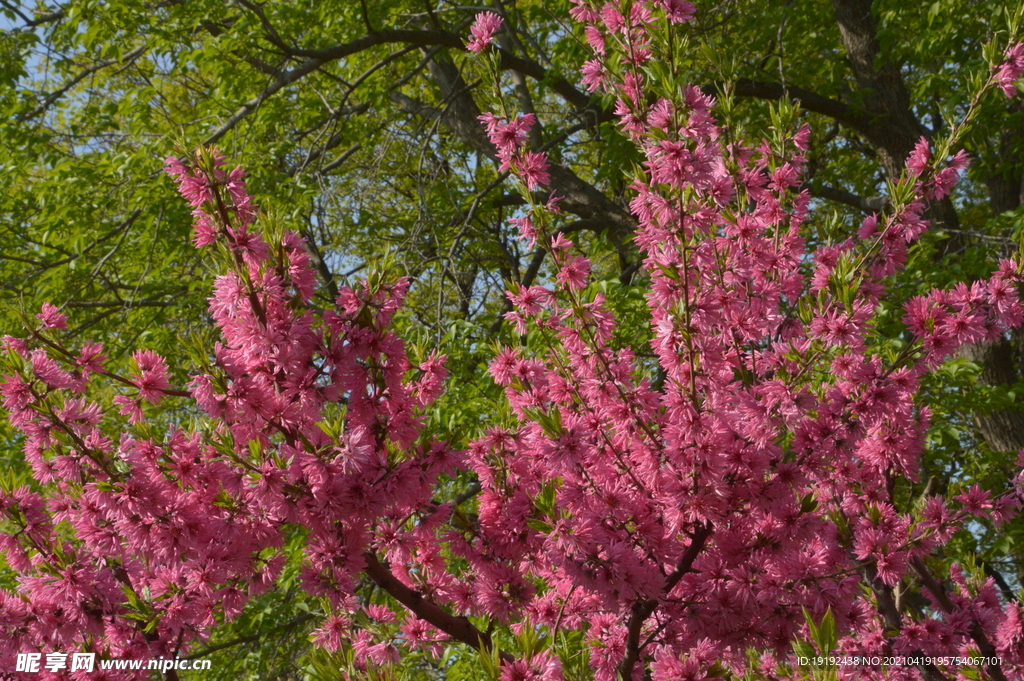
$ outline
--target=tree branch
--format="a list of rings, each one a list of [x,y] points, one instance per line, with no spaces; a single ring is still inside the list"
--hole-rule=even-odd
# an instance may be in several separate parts
[[[400,93],[394,93],[392,99],[410,113],[439,120],[469,146],[486,155],[495,163],[499,163],[496,151],[486,135],[485,129],[478,119],[480,111],[470,94],[470,89],[452,64],[434,60],[430,65],[431,73],[448,105],[443,110],[427,106]],[[594,186],[584,181],[563,165],[551,162],[549,170],[551,180],[549,185],[551,192],[560,196],[562,209],[583,219],[595,219],[605,226],[613,243],[620,244],[630,239],[637,226],[634,217],[626,210],[610,200]]]
[[[489,634],[478,629],[465,616],[455,616],[445,611],[428,599],[420,592],[409,587],[396,578],[387,567],[383,565],[371,550],[363,554],[367,565],[365,572],[379,587],[407,608],[414,614],[450,636],[454,640],[468,645],[478,650],[489,652],[493,649],[493,643]],[[515,658],[507,652],[499,652],[501,659],[507,663],[515,662]]]
[[[630,681],[633,677],[633,669],[639,658],[641,650],[640,637],[644,623],[653,614],[659,603],[659,599],[647,599],[634,602],[631,616],[627,626],[626,655],[617,669],[622,681]],[[691,535],[691,542],[672,573],[668,575],[662,589],[663,595],[668,595],[683,576],[692,570],[692,564],[703,549],[714,528],[710,522],[706,522]]]
[[[840,188],[822,184],[806,187],[812,196],[844,204],[866,213],[874,213],[879,212],[889,203],[887,198],[882,196],[862,197]]]
[[[215,143],[264,101],[283,88],[327,64],[380,45],[399,43],[415,47],[439,47],[465,51],[464,37],[445,31],[433,30],[385,29],[371,32],[360,38],[324,49],[312,50],[291,46],[284,42],[262,14],[257,12],[264,27],[268,40],[289,57],[305,59],[299,65],[289,71],[277,72],[271,83],[259,94],[244,104],[206,139],[206,145]],[[590,96],[579,90],[563,77],[552,78],[546,69],[535,61],[513,55],[505,50],[499,50],[501,57],[501,68],[514,70],[537,80],[547,79],[553,91],[579,110],[592,111],[593,122],[611,120],[613,113],[591,104]],[[245,2],[246,7],[255,12],[253,4]]]
[[[889,177],[896,178],[902,173],[906,160],[921,136],[927,136],[929,132],[916,116],[911,107],[911,97],[898,65],[888,60],[882,61],[883,56],[878,38],[878,21],[872,13],[872,0],[833,0],[834,11],[853,74],[858,86],[870,124],[859,130],[879,155],[881,163]],[[952,231],[959,230],[959,221],[956,209],[948,196],[928,208],[927,217],[934,224],[938,224]],[[962,240],[954,235],[945,249],[947,253],[956,251],[963,247]]]
[[[305,246],[307,253],[314,268],[320,276],[329,293],[332,302],[336,300],[339,293],[337,283],[333,273],[324,260],[314,239],[311,234],[307,234],[305,240]]]
[[[18,16],[24,23],[23,28],[35,28],[42,25],[55,22],[65,18],[66,14],[63,9],[56,11],[48,12],[37,14],[31,19],[21,12],[19,8],[8,1],[4,0],[0,5],[10,10]]]
[[[359,142],[350,147],[336,158],[331,161],[322,167],[317,171],[317,175],[324,175],[332,171],[344,163],[363,147]]]
[[[162,296],[154,296],[138,301],[74,301],[67,303],[67,307],[72,308],[89,308],[93,309],[114,308],[123,308],[127,309],[131,308],[148,307],[173,307],[179,304],[177,300],[161,300]]]
[[[1006,580],[1002,573],[998,570],[988,561],[983,561],[983,568],[986,575],[992,578],[999,587],[1004,597],[1009,602],[1019,602],[1018,598]]]
[[[548,251],[547,247],[541,246],[535,250],[532,259],[519,283],[523,287],[531,286],[537,275]],[[581,230],[600,231],[607,227],[598,219],[580,219],[567,224],[555,230],[552,237],[562,234],[566,234]],[[504,314],[513,309],[511,300],[506,297],[502,313],[499,314],[489,330],[488,335],[495,336],[500,330],[504,320]]]
[[[953,613],[957,608],[946,592],[943,586],[936,581],[920,557],[910,558],[910,563],[920,578],[922,583],[931,594],[942,609],[948,614]],[[989,640],[978,622],[975,618],[971,624],[969,635],[977,643],[981,655],[995,661],[987,666],[987,670],[991,677],[997,681],[1006,681],[999,660],[998,652]]]
[[[842,102],[818,94],[812,91],[795,86],[742,78],[732,83],[735,96],[774,100],[786,98],[799,104],[803,109],[829,117],[866,136],[871,127],[871,118]],[[708,96],[718,96],[724,85],[720,83],[713,83],[700,88]]]
[[[889,177],[898,177],[906,160],[918,138],[928,132],[910,110],[910,95],[897,65],[889,61],[879,64],[881,54],[877,34],[877,20],[871,12],[871,0],[833,0],[835,15],[853,74],[862,94],[866,114],[875,120],[861,132],[878,151]]]
[[[89,76],[107,67],[120,63],[129,64],[137,58],[145,51],[147,46],[143,44],[127,53],[122,58],[101,61],[84,69],[60,88],[46,96],[40,104],[30,111],[20,114],[16,117],[17,122],[22,123],[42,115],[51,106],[65,94]]]
[[[882,615],[887,627],[897,632],[902,631],[902,616],[893,594],[893,589],[881,581],[878,575],[877,569],[872,561],[860,567],[862,575],[875,596],[878,611]],[[929,681],[949,681],[948,677],[944,674],[934,665],[930,663],[918,663],[917,667]],[[925,658],[921,650],[914,650],[911,655],[918,658]]]

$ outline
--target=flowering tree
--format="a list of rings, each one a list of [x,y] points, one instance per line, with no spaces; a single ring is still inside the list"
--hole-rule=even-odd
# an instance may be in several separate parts
[[[409,282],[373,275],[359,287],[343,288],[327,311],[314,304],[315,275],[301,238],[257,212],[239,171],[212,149],[166,163],[194,214],[194,245],[214,252],[223,267],[208,308],[222,335],[179,388],[164,357],[141,349],[125,374],[107,365],[99,344],[70,345],[61,311],[46,304],[23,338],[5,338],[9,365],[1,392],[38,484],[1,496],[3,555],[20,576],[20,591],[0,593],[0,659],[7,665],[16,653],[85,650],[116,657],[179,656],[280,578],[287,539],[301,539],[301,585],[326,607],[313,641],[326,650],[352,649],[363,670],[397,662],[404,651],[462,644],[481,651],[480,665],[503,680],[592,676],[597,679],[804,678],[801,654],[907,656],[908,666],[852,665],[839,671],[855,678],[1015,678],[1024,675],[1024,612],[993,583],[941,558],[942,543],[974,520],[1003,523],[1016,517],[1024,491],[1024,472],[999,488],[913,493],[929,421],[921,387],[928,374],[961,345],[998,338],[1024,320],[1016,289],[1024,273],[1018,261],[1005,260],[988,279],[910,299],[896,339],[876,333],[880,305],[911,244],[928,228],[927,211],[945,199],[968,160],[957,146],[986,91],[997,86],[1010,96],[1024,69],[1024,44],[1011,45],[946,139],[918,142],[900,180],[889,185],[889,209],[862,222],[856,240],[808,246],[800,231],[811,199],[800,187],[808,133],[782,105],[772,137],[752,146],[730,139],[712,117],[713,99],[677,78],[693,6],[681,1],[592,5],[580,0],[573,11],[596,55],[583,66],[583,84],[613,97],[621,127],[643,155],[630,202],[650,284],[651,358],[615,342],[615,319],[603,295],[589,284],[591,262],[553,222],[561,197],[536,193],[552,180],[544,151],[529,146],[533,114],[482,116],[502,169],[517,178],[530,209],[514,219],[525,242],[546,246],[558,269],[552,282],[510,290],[508,319],[529,342],[497,352],[490,374],[505,389],[512,417],[460,452],[422,430],[423,412],[443,391],[444,357],[433,355],[412,363],[391,324]],[[436,492],[460,470],[475,473],[479,490],[475,517]],[[470,50],[488,58],[501,18],[483,12],[471,29]],[[572,631],[585,639],[586,663],[574,667],[559,644]],[[155,410],[166,399],[187,401],[180,413]]]

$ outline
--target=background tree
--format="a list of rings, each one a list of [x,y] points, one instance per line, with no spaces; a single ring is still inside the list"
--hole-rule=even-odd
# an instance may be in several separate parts
[[[493,390],[481,373],[485,348],[506,308],[503,281],[529,284],[552,275],[543,250],[523,251],[507,219],[521,215],[523,200],[500,179],[495,152],[476,116],[493,104],[480,88],[481,64],[464,59],[464,32],[477,8],[407,3],[71,3],[50,7],[5,2],[2,140],[7,155],[1,208],[6,241],[20,246],[0,254],[5,291],[13,304],[34,311],[42,299],[58,301],[71,315],[72,333],[101,334],[116,357],[144,340],[152,347],[171,347],[184,332],[202,332],[206,273],[187,243],[187,216],[159,176],[155,159],[166,155],[169,136],[221,144],[250,170],[255,191],[272,205],[292,207],[280,220],[306,235],[327,294],[386,252],[396,252],[413,281],[407,323],[425,346],[450,343],[458,390],[436,411],[434,427],[493,411]],[[924,9],[900,3],[835,3],[831,16],[812,3],[735,3],[700,3],[689,49],[696,55],[681,77],[719,95],[727,134],[754,139],[772,125],[767,100],[794,99],[812,128],[809,187],[814,195],[807,238],[838,241],[853,231],[863,213],[883,208],[888,200],[885,180],[896,176],[918,137],[939,135],[966,108],[971,79],[987,70],[978,47],[1006,26],[1001,4],[935,3]],[[640,159],[613,124],[612,102],[575,84],[585,37],[567,21],[568,5],[519,2],[494,6],[509,28],[498,37],[509,97],[541,120],[529,142],[553,158],[551,188],[564,197],[558,226],[589,251],[615,305],[638,323],[623,336],[641,339],[641,293],[648,282],[629,239],[636,225],[626,206],[629,164]],[[893,309],[925,287],[979,277],[1011,246],[1020,224],[1022,119],[1019,101],[987,97],[965,147],[977,158],[956,193],[930,213],[934,228],[910,255],[909,274],[889,302]],[[937,413],[923,479],[943,490],[952,480],[975,480],[993,487],[1005,480],[1023,435],[1016,403],[1020,343],[1007,339],[969,347],[929,389]],[[960,535],[950,549],[957,555],[974,555],[1011,590],[1021,584],[1020,534],[981,530]],[[225,641],[255,644],[262,623],[256,618]],[[294,633],[305,622],[300,611],[282,625]]]

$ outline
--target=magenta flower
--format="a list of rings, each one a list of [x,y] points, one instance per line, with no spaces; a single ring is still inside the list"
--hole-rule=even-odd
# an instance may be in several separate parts
[[[531,249],[535,247],[539,234],[529,215],[517,218],[510,218],[509,223],[518,228],[520,238],[524,240]]]
[[[600,15],[589,6],[584,0],[572,0],[573,7],[569,11],[570,15],[577,21],[586,24],[594,23],[600,19]]]
[[[490,141],[497,149],[500,157],[507,158],[521,146],[525,143],[529,131],[536,122],[535,114],[527,114],[518,117],[507,123],[490,113],[479,116],[479,120],[484,123]]]
[[[52,328],[62,330],[67,328],[67,317],[59,312],[58,307],[50,303],[43,303],[41,312],[37,316],[43,323],[44,328]]]
[[[695,10],[695,5],[685,0],[660,0],[656,3],[663,8],[669,20],[673,23],[684,23],[692,21]]]
[[[921,175],[927,167],[931,159],[931,153],[929,144],[926,138],[921,137],[917,143],[906,164],[908,170],[912,176],[916,177]]]
[[[113,402],[120,407],[119,413],[123,416],[127,416],[131,424],[137,424],[143,420],[143,413],[141,409],[141,405],[139,401],[123,395],[113,397]]]
[[[0,347],[16,353],[24,357],[28,351],[28,344],[25,339],[16,338],[6,334],[0,341]]]
[[[1024,74],[1024,42],[1019,42],[1009,48],[1005,54],[1005,61],[996,69],[995,80],[997,85],[1007,97],[1013,98],[1017,93],[1016,81]]]
[[[518,161],[518,174],[523,181],[531,191],[542,185],[546,185],[550,183],[549,166],[546,154],[542,152],[525,152]]]
[[[495,33],[501,26],[503,22],[502,17],[492,12],[486,11],[479,13],[470,29],[471,38],[467,45],[467,49],[477,54],[482,53],[492,41]]]
[[[585,62],[581,70],[583,76],[581,83],[585,86],[589,92],[593,92],[604,87],[606,83],[607,75],[604,65],[601,61],[596,59]]]
[[[590,264],[588,259],[582,256],[577,256],[564,264],[557,274],[557,279],[561,285],[570,290],[580,290],[586,286],[590,271]]]
[[[65,389],[69,388],[74,384],[71,375],[66,371],[60,367],[58,363],[54,360],[42,349],[37,349],[31,353],[31,362],[33,371],[38,378],[51,387],[61,389]]]
[[[136,362],[137,370],[132,376],[138,388],[140,397],[154,404],[158,403],[166,390],[171,386],[168,380],[168,368],[164,358],[152,351],[137,351],[132,355]]]
[[[203,204],[212,199],[205,176],[193,174],[178,158],[171,156],[166,158],[165,171],[170,175],[176,178],[179,184],[179,191],[194,209],[200,208]]]
[[[85,376],[92,373],[98,373],[103,371],[103,363],[106,358],[102,353],[103,349],[103,345],[99,343],[87,343],[83,345],[79,354],[75,361]]]
[[[352,626],[350,620],[347,616],[332,615],[325,619],[321,627],[312,632],[311,637],[318,645],[326,650],[332,651],[336,651],[340,649],[343,643],[347,639]]]

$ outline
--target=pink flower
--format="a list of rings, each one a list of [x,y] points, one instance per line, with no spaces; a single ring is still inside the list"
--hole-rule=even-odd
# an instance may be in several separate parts
[[[137,424],[143,420],[143,411],[142,413],[140,402],[127,396],[119,395],[113,398],[113,402],[120,407],[119,413],[124,416],[128,416],[130,424]]]
[[[495,33],[501,26],[503,22],[502,18],[494,12],[485,11],[477,14],[474,22],[470,29],[472,38],[467,44],[467,49],[477,54],[482,53],[492,41]]]
[[[912,577],[909,560],[929,555],[974,515],[1002,522],[1020,506],[1010,490],[992,494],[968,480],[952,511],[944,494],[898,512],[889,498],[889,474],[910,478],[917,472],[932,420],[921,390],[928,368],[962,343],[997,337],[1024,315],[1017,297],[1020,267],[1007,261],[990,280],[912,298],[896,321],[915,335],[895,362],[864,341],[894,325],[879,326],[879,302],[921,228],[928,201],[948,190],[967,159],[932,164],[923,142],[907,162],[920,177],[907,204],[862,225],[860,242],[804,243],[809,194],[799,192],[807,128],[784,146],[726,142],[709,109],[713,102],[692,86],[650,89],[628,64],[621,85],[605,79],[644,165],[634,172],[636,243],[645,295],[582,295],[592,263],[541,215],[558,209],[555,197],[513,222],[530,242],[549,239],[554,269],[536,273],[545,286],[511,287],[515,331],[539,330],[496,355],[489,369],[507,399],[500,430],[487,423],[464,455],[434,436],[441,427],[425,408],[443,388],[443,355],[412,363],[391,324],[410,280],[342,288],[329,311],[309,302],[316,282],[300,237],[262,234],[240,171],[209,150],[197,154],[198,169],[170,158],[168,168],[195,211],[197,245],[223,238],[230,250],[208,308],[222,335],[190,384],[194,407],[111,442],[99,401],[61,393],[87,388],[86,375],[103,369],[100,347],[51,348],[46,338],[4,344],[17,352],[0,392],[24,441],[25,460],[44,490],[0,492],[0,547],[18,574],[19,593],[0,590],[0,658],[12,651],[84,647],[101,637],[116,657],[142,657],[201,640],[275,583],[284,566],[285,527],[304,527],[300,584],[329,612],[313,639],[327,650],[351,649],[364,668],[397,660],[400,648],[447,644],[440,618],[489,615],[522,636],[539,623],[582,633],[596,679],[616,680],[633,632],[627,621],[645,601],[656,606],[639,629],[646,648],[624,678],[704,679],[718,662],[742,675],[746,648],[761,653],[761,670],[781,666],[809,611],[817,621],[831,608],[841,649],[957,649],[959,636],[977,624],[1008,655],[1022,647],[1021,612],[1002,603],[992,581],[969,590],[963,570],[951,570],[953,612],[938,608],[894,635],[861,587],[868,566],[890,587]],[[612,31],[587,30],[594,49],[620,45],[633,65],[662,47],[647,34],[651,21],[688,22],[694,8],[684,0],[617,3],[576,0],[573,15]],[[549,160],[525,147],[532,115],[508,122],[487,113],[480,118],[501,160],[530,190],[550,180]],[[158,401],[170,388],[168,364],[153,352],[138,351],[128,381],[138,388],[113,400],[134,423],[143,419],[142,400]],[[557,656],[534,649],[500,665],[506,681],[562,681]],[[369,604],[357,595],[364,571],[386,591],[413,589],[436,629],[396,605]],[[486,50],[502,20],[486,11],[474,23],[470,50]],[[615,311],[650,320],[650,342],[617,334]],[[132,621],[124,586],[157,616],[151,637]],[[834,287],[852,262],[860,285],[837,297]],[[479,486],[471,508],[459,490],[471,475]],[[57,311],[50,305],[39,318],[56,329]],[[187,418],[197,405],[211,418]]]
[[[566,288],[573,291],[582,289],[586,286],[590,271],[590,262],[585,256],[577,256],[561,267],[557,275],[558,282]]]
[[[1017,94],[1016,82],[1024,73],[1024,42],[1019,42],[1009,48],[1005,54],[1005,60],[996,70],[994,77],[997,85],[1007,97],[1012,98]]]
[[[581,72],[583,76],[581,83],[585,86],[589,92],[593,92],[603,88],[606,84],[607,74],[606,70],[602,61],[598,60],[589,60],[582,65]]]
[[[553,301],[553,296],[550,290],[542,286],[534,286],[530,287],[519,287],[517,292],[509,291],[505,294],[516,308],[525,315],[530,316],[536,316],[542,311],[543,307],[549,304]]]
[[[518,218],[512,218],[508,221],[518,229],[520,238],[527,242],[528,247],[532,249],[535,247],[539,234],[529,215]]]
[[[920,176],[928,166],[931,159],[931,153],[929,143],[925,137],[921,137],[916,144],[906,164],[910,174],[915,177]]]
[[[489,366],[489,372],[498,385],[505,386],[510,384],[515,374],[515,370],[519,363],[520,359],[514,350],[503,350],[492,360]]]
[[[504,313],[503,318],[512,323],[516,334],[520,335],[524,335],[527,333],[528,327],[527,319],[518,309]]]
[[[102,352],[104,346],[100,343],[87,343],[83,345],[75,362],[81,369],[85,376],[91,373],[98,373],[103,371],[103,363],[106,359]]]
[[[555,234],[549,245],[552,251],[565,251],[573,247],[573,242],[565,237],[565,233],[560,231]]]
[[[447,374],[447,370],[445,366],[446,356],[433,351],[426,361],[420,364],[419,368],[424,374],[416,389],[416,393],[421,405],[427,406],[435,400],[443,391],[443,384]]]
[[[196,221],[193,226],[194,234],[192,241],[197,248],[201,248],[215,243],[219,229],[210,216],[200,212],[196,216]]]
[[[25,339],[17,338],[6,334],[0,341],[0,347],[2,347],[24,357],[28,354],[28,344]]]
[[[208,184],[208,180],[203,173],[192,174],[192,170],[183,164],[176,157],[167,157],[165,169],[168,174],[177,179],[179,186],[179,191],[194,209],[200,208],[207,202],[213,200]]]
[[[318,646],[333,652],[338,651],[342,646],[344,641],[348,640],[351,623],[348,617],[343,615],[330,615],[323,622],[319,628],[312,632],[312,637]]]
[[[409,618],[400,628],[402,635],[405,639],[406,645],[413,649],[419,649],[425,647],[425,644],[429,643],[440,633],[430,624],[423,619],[415,618]]]
[[[562,215],[561,203],[564,198],[555,192],[551,192],[544,206],[544,209],[555,215]]]
[[[485,114],[478,117],[485,125],[490,141],[498,150],[500,156],[507,158],[526,141],[528,132],[536,122],[536,117],[532,114],[526,114],[506,123],[492,114]]]
[[[950,159],[946,166],[938,171],[932,181],[932,190],[929,197],[937,200],[946,196],[952,188],[959,180],[962,175],[962,171],[969,165],[970,159],[966,151],[961,150],[951,159]]]
[[[569,11],[570,15],[578,22],[586,24],[593,23],[600,19],[600,15],[589,6],[586,0],[572,0],[573,7]]]
[[[996,645],[1001,654],[1012,657],[1014,661],[1024,662],[1024,653],[1019,652],[1024,650],[1024,610],[1018,603],[1010,603],[1007,608],[1005,618],[1000,624],[996,633]]]
[[[665,11],[667,16],[672,23],[684,23],[692,21],[695,10],[695,5],[685,0],[658,0],[657,4],[661,6]]]
[[[222,416],[225,408],[225,395],[221,394],[215,394],[214,388],[211,377],[206,375],[197,375],[190,381],[189,385],[190,391],[197,404],[209,415],[218,418]]]
[[[36,317],[42,321],[44,328],[52,328],[62,330],[67,328],[67,317],[59,312],[59,308],[49,302],[42,305],[42,311]]]
[[[45,351],[41,349],[37,349],[31,353],[31,363],[35,374],[49,386],[60,389],[67,389],[73,387],[74,381],[71,375],[60,367],[57,362],[47,355]]]
[[[518,174],[523,181],[531,191],[542,185],[550,184],[549,165],[546,154],[542,152],[526,152],[518,159],[517,168]]]
[[[605,36],[599,27],[592,25],[586,27],[585,33],[586,39],[589,45],[594,52],[601,55],[605,54],[606,47]]]
[[[964,512],[977,517],[987,517],[992,507],[992,502],[990,499],[990,493],[976,484],[970,487],[966,492],[963,492],[954,498],[962,504]]]
[[[24,381],[21,376],[13,375],[4,375],[5,382],[0,383],[0,393],[4,398],[3,404],[5,409],[11,412],[20,411],[34,399],[30,384]]]
[[[614,33],[622,32],[626,25],[625,17],[612,2],[606,2],[602,7],[601,16],[608,30]]]
[[[132,354],[137,366],[137,371],[132,375],[139,390],[139,396],[154,404],[158,403],[163,395],[165,390],[170,387],[167,365],[163,357],[151,351],[138,351]]]
[[[498,681],[562,681],[563,677],[559,659],[549,652],[544,652],[536,655],[529,660],[519,659],[502,665]]]

